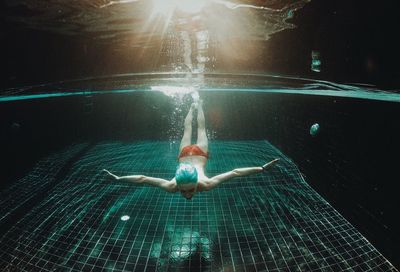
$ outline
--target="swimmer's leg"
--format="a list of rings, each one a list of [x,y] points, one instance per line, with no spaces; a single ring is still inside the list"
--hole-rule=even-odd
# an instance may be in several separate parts
[[[185,119],[184,124],[184,133],[183,137],[181,141],[180,147],[180,151],[186,146],[191,145],[192,129],[192,119],[193,111],[195,107],[195,106],[194,102],[191,106],[189,111]]]
[[[202,105],[202,101],[201,99],[198,103],[198,112],[197,119],[198,133],[197,144],[204,152],[208,152],[208,139],[206,133],[205,123],[205,119],[203,110]]]

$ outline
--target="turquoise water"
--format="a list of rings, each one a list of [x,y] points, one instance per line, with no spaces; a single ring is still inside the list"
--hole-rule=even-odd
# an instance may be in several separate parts
[[[342,84],[326,81],[291,77],[257,74],[207,74],[205,80],[201,79],[189,79],[185,78],[185,73],[144,73],[140,74],[125,74],[103,77],[93,77],[76,80],[41,84],[41,85],[28,86],[3,90],[0,99],[1,102],[71,96],[86,96],[104,94],[130,93],[144,91],[148,91],[163,92],[168,95],[183,93],[184,94],[195,91],[214,92],[230,91],[235,92],[251,92],[293,94],[326,96],[352,98],[394,102],[400,102],[400,94],[397,90],[389,91],[379,89],[373,86],[354,83]]]
[[[261,75],[211,74],[199,80],[182,74],[131,74],[48,83],[5,90],[0,99],[5,120],[2,124],[5,154],[11,159],[4,164],[15,168],[14,180],[0,192],[0,221],[1,233],[0,268],[4,270],[33,271],[39,267],[42,271],[357,271],[396,271],[389,258],[396,260],[396,246],[386,240],[397,237],[391,231],[394,225],[384,212],[390,211],[393,172],[376,172],[368,166],[372,164],[381,169],[393,169],[391,160],[383,162],[378,159],[394,153],[397,123],[395,119],[400,94],[376,89],[372,86],[334,83],[309,79]],[[105,168],[118,175],[142,174],[171,180],[175,172],[183,119],[191,102],[200,98],[204,99],[207,132],[210,142],[210,158],[205,171],[210,177],[236,168],[261,165],[275,158],[281,158],[279,164],[266,173],[234,179],[209,192],[199,193],[189,202],[179,194],[170,194],[156,188],[111,181],[101,170]],[[313,124],[318,124],[318,133],[310,132]],[[392,133],[381,133],[383,119],[386,131]],[[379,147],[370,143],[380,142]]]
[[[27,210],[9,229],[1,239],[2,247],[0,258],[2,270],[32,271],[39,267],[44,271],[60,270],[65,271],[297,271],[351,271],[356,270],[395,271],[394,267],[345,219],[306,182],[293,162],[267,141],[211,141],[210,146],[211,158],[205,171],[211,176],[240,167],[259,165],[274,158],[281,158],[279,164],[268,172],[247,177],[236,178],[211,191],[197,194],[191,202],[176,194],[170,194],[156,188],[116,182],[108,179],[101,169],[107,168],[120,175],[143,174],[169,179],[174,175],[178,146],[168,141],[136,141],[132,142],[102,142],[95,144],[72,145],[39,161],[25,177],[17,181],[8,189],[1,192],[2,223],[22,210]]]

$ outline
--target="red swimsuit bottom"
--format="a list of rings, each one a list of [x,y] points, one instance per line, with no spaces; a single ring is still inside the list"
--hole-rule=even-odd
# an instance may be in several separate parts
[[[200,147],[194,144],[194,145],[185,146],[182,150],[178,158],[179,159],[183,157],[192,156],[203,156],[207,158],[208,158],[208,152],[204,152]]]

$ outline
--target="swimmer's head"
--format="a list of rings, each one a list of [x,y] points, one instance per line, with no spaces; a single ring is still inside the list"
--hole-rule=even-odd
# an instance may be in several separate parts
[[[186,163],[180,163],[177,169],[175,176],[176,183],[178,188],[182,195],[183,196],[188,200],[189,200],[193,197],[197,190],[197,186],[198,176],[196,168],[190,164]]]
[[[188,163],[180,163],[177,168],[175,176],[176,182],[178,186],[184,184],[196,184],[198,179],[198,174],[196,168],[192,165]]]

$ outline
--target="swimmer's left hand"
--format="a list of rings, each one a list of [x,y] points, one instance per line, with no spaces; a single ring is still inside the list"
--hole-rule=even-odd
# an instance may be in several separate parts
[[[262,166],[264,172],[265,171],[267,170],[277,163],[280,159],[275,159],[267,163]]]
[[[120,179],[119,178],[119,177],[113,174],[107,170],[105,169],[101,170],[105,172],[108,174],[108,175],[112,177],[116,180]]]

